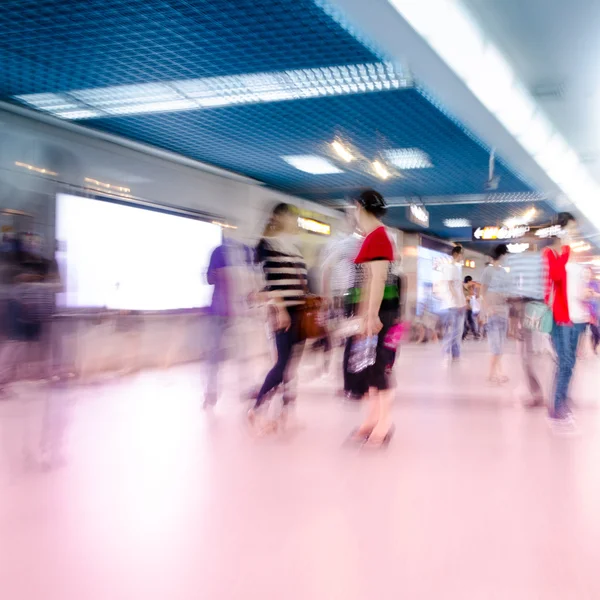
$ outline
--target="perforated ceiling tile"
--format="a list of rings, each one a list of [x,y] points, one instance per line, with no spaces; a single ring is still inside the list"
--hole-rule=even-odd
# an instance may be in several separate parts
[[[341,16],[322,9],[327,0],[322,0],[247,0],[4,0],[0,5],[0,98],[15,102],[18,95],[42,93],[46,111],[61,105],[64,118],[94,115],[84,100],[98,97],[98,88],[145,83],[171,82],[203,78],[381,62],[386,58],[348,31]],[[310,199],[331,201],[365,185],[376,187],[388,196],[428,196],[483,193],[488,175],[488,151],[418,88],[398,90],[173,112],[91,119],[84,124],[254,177],[273,187]],[[432,167],[402,171],[402,176],[384,181],[336,162],[342,173],[315,175],[298,170],[281,157],[314,155],[332,159],[328,144],[337,136],[355,146],[367,159],[374,160],[390,149],[412,149],[428,156]],[[443,218],[468,216],[488,222],[501,221],[522,209],[524,204],[478,205],[431,207],[431,230],[452,238],[456,232],[443,226]],[[531,189],[497,158],[496,173],[500,178],[498,192],[524,192]],[[400,225],[410,227],[403,209],[391,209],[390,217]],[[59,94],[79,90],[76,95]]]
[[[413,195],[482,194],[488,174],[489,153],[430,103],[415,89],[350,96],[232,107],[173,114],[161,114],[92,120],[88,123],[100,129],[133,138],[229,169],[240,171],[280,189],[309,198],[322,200],[342,197],[349,190],[366,185],[376,186],[389,196]],[[431,158],[432,168],[402,171],[402,176],[384,182],[363,172],[348,172],[348,165],[340,165],[345,173],[330,175],[309,175],[290,166],[280,157],[291,155],[329,155],[328,143],[338,136],[351,143],[365,156],[374,159],[390,148],[420,148]],[[529,187],[509,171],[501,162],[497,161],[496,174],[500,176],[499,192],[529,191]]]
[[[357,63],[379,60],[310,0],[115,0],[3,0],[0,6],[0,95],[8,96],[25,93],[58,91],[125,84]]]

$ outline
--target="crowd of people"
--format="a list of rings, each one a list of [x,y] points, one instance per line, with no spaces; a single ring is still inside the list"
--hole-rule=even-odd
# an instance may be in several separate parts
[[[345,230],[325,248],[319,277],[311,276],[296,240],[297,216],[294,208],[283,203],[276,206],[252,257],[265,279],[259,290],[250,294],[253,303],[266,307],[275,350],[274,364],[253,396],[254,401],[247,417],[254,432],[266,434],[288,426],[295,405],[297,364],[307,342],[327,353],[332,349],[331,330],[346,340],[342,364],[344,396],[352,400],[368,399],[364,420],[349,439],[376,448],[386,444],[394,433],[390,410],[393,394],[392,370],[400,335],[393,335],[403,328],[404,281],[397,249],[381,221],[387,209],[383,197],[372,189],[356,195],[353,206],[346,211]],[[583,334],[589,330],[594,352],[598,346],[598,312],[600,294],[589,269],[576,262],[570,245],[577,234],[577,223],[570,213],[561,213],[556,220],[556,234],[547,247],[510,255],[507,246],[501,243],[491,252],[490,262],[477,282],[462,273],[463,247],[457,246],[451,250],[451,259],[442,266],[435,316],[440,322],[431,326],[433,340],[441,337],[444,360],[450,366],[460,360],[463,342],[470,336],[477,341],[486,337],[490,355],[488,377],[491,384],[502,385],[509,381],[502,361],[509,333],[518,340],[529,394],[525,401],[527,407],[548,406],[552,427],[562,431],[572,429],[573,423],[568,391]],[[545,340],[551,340],[556,372],[552,399],[546,399],[533,358]],[[305,330],[305,320],[316,312],[306,306],[312,293],[320,295],[323,303],[317,312],[321,319],[321,335],[311,341]],[[282,392],[282,409],[276,418],[269,417],[265,408],[278,389]],[[217,396],[209,381],[206,405],[213,406]],[[208,280],[216,282],[215,267],[218,261],[212,260]],[[212,258],[222,255],[222,248],[218,248]],[[215,287],[215,299],[223,293]],[[235,243],[225,240],[223,248]],[[212,313],[220,317],[217,307]]]

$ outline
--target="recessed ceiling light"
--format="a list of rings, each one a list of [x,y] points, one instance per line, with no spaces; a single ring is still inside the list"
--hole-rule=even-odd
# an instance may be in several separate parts
[[[326,158],[314,155],[295,155],[291,156],[282,156],[281,158],[296,169],[308,173],[317,175],[324,174],[333,174],[342,173],[344,172]]]
[[[356,94],[398,89],[412,86],[412,80],[391,63],[366,63],[307,69],[170,81],[166,83],[152,83],[73,90],[69,94],[49,93],[18,95],[15,99],[41,110],[68,119],[80,119],[107,116],[188,110],[236,105]]]
[[[512,227],[529,224],[534,218],[537,212],[535,208],[532,208],[520,216],[508,218],[504,223],[508,227]]]
[[[443,221],[444,226],[450,228],[464,228],[472,226],[470,220],[463,218],[450,218]]]
[[[336,140],[336,141],[332,142],[331,145],[333,149],[343,160],[347,162],[351,162],[354,158],[351,152],[340,142]]]
[[[388,161],[401,170],[428,168],[433,167],[429,155],[423,151],[417,148],[400,148],[385,151],[384,154]]]
[[[390,174],[388,170],[386,168],[381,162],[376,160],[377,161],[373,161],[372,165],[376,175],[381,179],[385,179],[389,178]]]

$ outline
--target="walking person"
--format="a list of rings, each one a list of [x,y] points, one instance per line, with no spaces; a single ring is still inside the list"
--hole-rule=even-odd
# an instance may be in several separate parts
[[[481,289],[483,308],[487,324],[487,336],[491,353],[488,381],[498,384],[506,383],[508,379],[502,368],[502,358],[508,330],[509,309],[507,301],[510,285],[509,275],[501,263],[508,252],[506,244],[500,244],[492,251],[492,264],[486,267],[483,273],[481,281]]]
[[[470,332],[475,340],[479,339],[479,334],[472,305],[472,301],[475,294],[475,283],[470,275],[464,278],[464,291],[466,308],[464,329],[462,339],[464,341]]]
[[[442,271],[440,293],[442,298],[443,314],[445,329],[443,344],[443,350],[446,360],[454,362],[460,360],[462,335],[464,330],[465,306],[465,298],[463,290],[462,273],[463,249],[459,246],[455,246],[451,253],[451,262],[444,264]]]
[[[366,236],[355,260],[357,280],[356,287],[359,291],[354,313],[362,320],[362,335],[376,339],[374,362],[360,371],[360,381],[356,382],[357,388],[352,391],[358,395],[368,394],[369,408],[361,426],[352,435],[353,440],[371,447],[378,448],[388,443],[393,433],[390,413],[392,397],[392,388],[391,373],[396,352],[386,347],[386,337],[391,328],[397,323],[400,306],[398,278],[394,268],[394,248],[381,220],[387,209],[382,195],[373,190],[365,190],[356,198],[357,220],[360,228]],[[351,342],[357,344],[362,341],[357,335]]]
[[[322,271],[322,285],[323,295],[335,313],[342,313],[338,316],[349,317],[355,302],[354,296],[356,292],[353,288],[355,277],[355,266],[354,262],[363,240],[363,236],[358,232],[355,212],[354,208],[347,209],[343,235],[327,245]],[[351,345],[349,338],[345,343],[342,366],[343,378],[343,395],[350,400],[359,400],[360,396],[352,392],[354,375],[348,372],[348,362]]]
[[[574,425],[571,409],[568,404],[569,390],[573,372],[576,363],[579,340],[588,318],[585,303],[587,292],[587,284],[583,267],[572,260],[571,241],[577,232],[577,222],[571,213],[559,213],[557,223],[561,229],[552,246],[545,249],[544,254],[548,275],[545,297],[546,303],[550,306],[553,316],[552,341],[557,357],[557,366],[554,384],[554,401],[550,411],[551,423],[556,432],[573,431]]]
[[[253,406],[248,412],[248,421],[257,433],[267,433],[280,425],[285,428],[295,399],[295,391],[293,387],[296,368],[303,346],[300,329],[301,309],[305,303],[307,286],[307,270],[305,261],[294,238],[298,231],[298,219],[295,211],[289,204],[281,203],[274,208],[262,238],[256,249],[256,261],[262,266],[265,280],[263,295],[270,310],[270,325],[274,333],[277,356],[275,364],[266,377],[258,393]],[[265,404],[270,395],[283,383],[283,407],[277,423],[269,423],[264,415]]]
[[[519,319],[521,363],[524,370],[528,393],[523,400],[527,408],[545,407],[545,398],[539,374],[540,366],[538,364],[537,337],[546,335],[528,327],[525,318],[526,314],[536,306],[544,302],[545,276],[545,265],[543,255],[531,245],[532,249],[520,254],[510,254],[506,260],[510,277],[510,299],[515,309]]]
[[[223,230],[223,242],[212,251],[207,272],[207,282],[214,287],[207,325],[207,382],[203,407],[207,409],[215,406],[219,395],[218,376],[224,353],[224,340],[227,332],[235,333],[241,324],[239,319],[244,317],[247,310],[247,298],[252,290],[252,274],[250,266],[252,262],[252,255],[249,248],[233,239],[229,230]],[[240,392],[242,399],[246,399],[242,386],[246,383],[242,375],[246,370],[241,359],[236,369],[240,375]]]

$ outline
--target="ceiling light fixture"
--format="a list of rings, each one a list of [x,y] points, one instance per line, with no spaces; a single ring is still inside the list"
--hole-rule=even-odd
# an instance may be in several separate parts
[[[591,245],[586,243],[583,244],[576,247],[572,248],[573,252],[578,253],[586,252],[587,251],[591,249]]]
[[[337,141],[331,142],[331,146],[336,153],[341,158],[346,162],[351,162],[354,158],[351,152],[340,142],[336,140]]]
[[[49,93],[19,95],[14,98],[37,109],[65,119],[81,119],[161,112],[185,111],[245,104],[262,103],[330,96],[339,96],[393,90],[412,86],[412,80],[392,63],[380,62],[251,74],[245,74],[173,81],[162,83],[151,83],[73,90],[67,94]]]
[[[504,223],[508,227],[512,227],[529,224],[535,217],[537,213],[536,208],[532,208],[520,216],[508,218]]]
[[[334,174],[344,173],[337,166],[327,159],[316,155],[294,155],[292,156],[282,156],[281,158],[286,162],[298,170],[315,175]]]
[[[387,160],[399,169],[404,170],[414,169],[431,168],[433,165],[428,154],[417,148],[401,148],[384,151],[384,154]]]
[[[450,218],[443,221],[444,226],[450,228],[468,228],[472,226],[471,221],[467,219],[461,218]]]
[[[600,227],[600,208],[595,200],[600,193],[600,188],[577,155],[537,105],[508,62],[478,25],[462,2],[433,0],[388,0],[397,11],[462,80],[484,107],[493,114],[505,128],[596,227]]]
[[[380,178],[385,180],[389,178],[390,177],[390,173],[386,168],[380,161],[376,160],[377,161],[373,161],[372,165],[376,175]]]
[[[32,165],[16,161],[14,164],[19,167],[24,168],[30,171],[45,175],[57,176],[57,173],[44,168],[37,167]]]
[[[131,191],[130,188],[115,185],[99,181],[93,178],[85,177],[84,180],[87,184],[90,184],[95,187],[106,189],[112,191],[125,193],[129,193]]]

